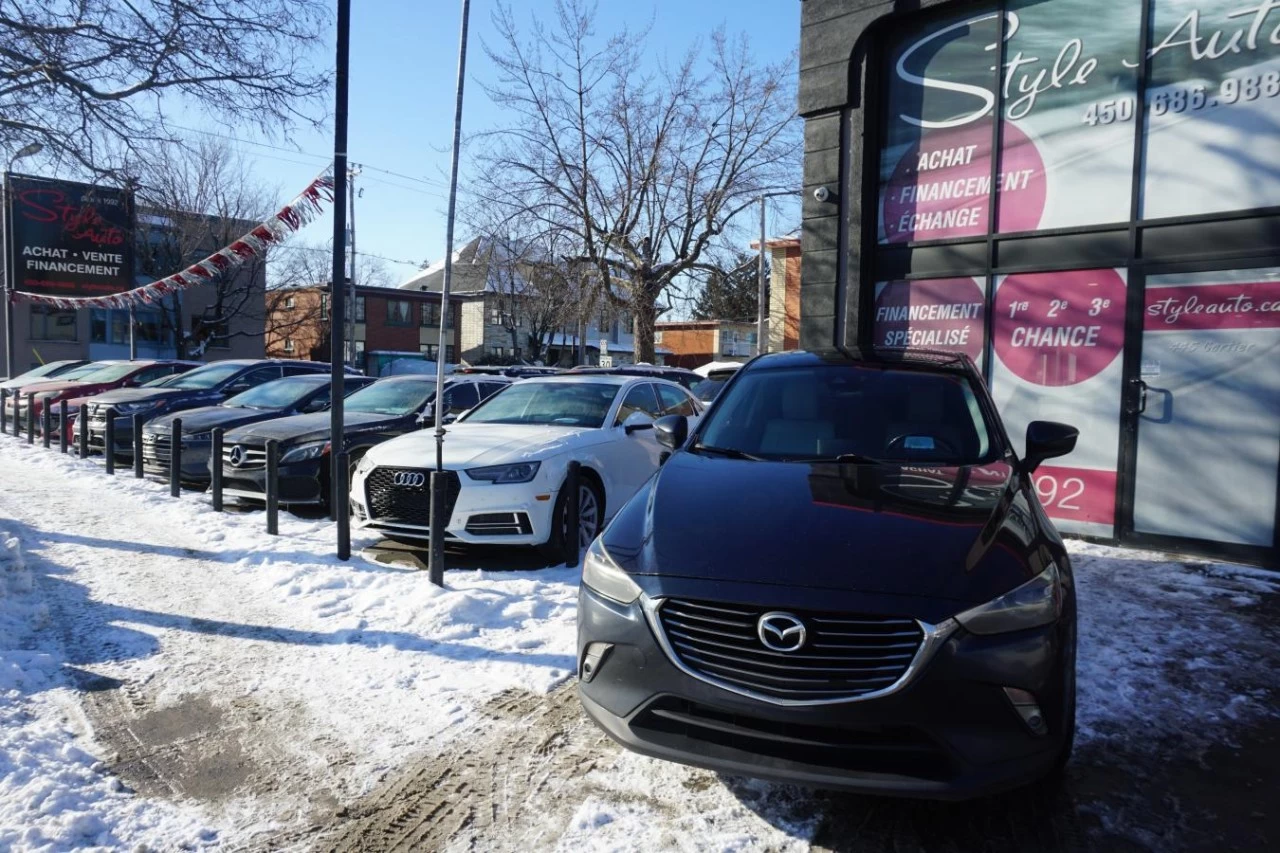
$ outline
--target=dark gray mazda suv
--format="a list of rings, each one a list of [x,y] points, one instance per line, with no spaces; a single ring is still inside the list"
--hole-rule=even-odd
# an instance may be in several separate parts
[[[658,438],[675,452],[590,547],[584,566],[578,629],[579,693],[586,711],[613,739],[640,753],[732,773],[837,789],[948,799],[978,796],[1031,782],[1061,769],[1070,755],[1075,723],[1076,609],[1071,565],[1062,543],[1039,503],[1029,477],[1040,461],[1072,451],[1077,430],[1047,421],[1028,426],[1025,456],[1017,458],[978,373],[963,355],[891,351],[773,354],[754,359],[731,379],[691,436],[683,419],[657,421]]]

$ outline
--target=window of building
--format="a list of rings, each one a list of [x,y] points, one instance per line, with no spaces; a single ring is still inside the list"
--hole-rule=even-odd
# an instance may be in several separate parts
[[[421,325],[425,327],[435,327],[439,325],[439,314],[440,306],[436,303],[430,302],[421,304]]]
[[[446,363],[456,363],[456,347],[452,344],[446,345],[446,355],[445,357]]]
[[[432,344],[422,344],[420,349],[425,359],[433,361],[436,360],[438,349],[438,345]]]
[[[230,347],[230,338],[229,324],[227,320],[218,321],[216,310],[211,307],[200,317],[192,316],[191,321],[191,327],[193,335],[199,338],[208,337],[208,348],[225,349]]]
[[[355,300],[355,305],[354,318],[356,322],[366,322],[366,301],[364,296],[357,296]]]
[[[329,320],[329,296],[323,293],[320,297],[320,320]]]
[[[412,326],[412,303],[406,300],[386,300],[386,325],[399,327]]]
[[[76,319],[78,313],[74,310],[63,310],[44,305],[32,304],[30,308],[30,339],[45,341],[77,341]]]
[[[293,296],[288,296],[284,299],[284,303],[283,307],[286,309],[291,309],[295,308],[295,300]]]
[[[291,354],[295,352],[295,345],[293,339],[286,338],[284,342],[283,348],[284,352]]]
[[[501,346],[487,347],[488,354],[492,357],[501,359],[506,357],[507,349]]]

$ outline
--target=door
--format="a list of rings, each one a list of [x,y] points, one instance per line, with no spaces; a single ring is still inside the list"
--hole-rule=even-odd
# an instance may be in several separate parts
[[[643,429],[627,434],[623,424],[630,415],[640,412],[655,420],[660,416],[661,408],[653,384],[648,382],[638,382],[628,389],[612,422],[605,427],[613,433],[609,440],[595,448],[601,459],[607,489],[606,510],[610,516],[626,502],[657,469],[662,449],[652,429]]]
[[[1277,490],[1280,467],[1280,268],[1223,271],[1147,277],[1141,357],[1134,407],[1137,420],[1137,447],[1134,467],[1133,530],[1137,533],[1266,548],[1276,545]]]

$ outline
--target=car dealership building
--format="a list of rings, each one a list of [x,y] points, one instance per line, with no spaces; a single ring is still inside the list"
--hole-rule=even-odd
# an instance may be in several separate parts
[[[1280,0],[999,0],[803,0],[800,110],[806,121],[800,345],[809,348],[839,343],[926,347],[967,353],[982,369],[1016,444],[1032,419],[1062,420],[1081,428],[1079,449],[1035,474],[1043,504],[1062,529],[1111,541],[1280,565]]]

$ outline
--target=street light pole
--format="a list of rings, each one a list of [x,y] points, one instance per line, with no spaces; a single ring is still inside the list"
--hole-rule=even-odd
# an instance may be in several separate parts
[[[14,368],[15,348],[14,344],[13,301],[14,290],[13,281],[13,266],[10,261],[10,242],[9,235],[11,224],[8,212],[10,193],[9,178],[15,163],[19,160],[36,154],[43,150],[43,145],[38,142],[31,142],[19,149],[10,159],[2,179],[3,190],[0,194],[0,272],[3,276],[3,304],[6,341],[6,376],[11,377],[15,375]]]
[[[336,40],[334,160],[333,165],[334,199],[332,266],[330,305],[331,328],[330,343],[331,362],[330,455],[330,507],[337,529],[337,555],[340,560],[350,559],[349,527],[349,496],[339,491],[346,473],[341,467],[345,459],[344,434],[344,405],[345,361],[343,357],[345,332],[345,288],[341,285],[345,277],[346,203],[349,69],[350,37],[350,0],[337,0],[337,36]]]
[[[350,180],[348,191],[350,226],[350,268],[349,281],[346,290],[352,309],[348,318],[344,357],[347,363],[354,365],[355,359],[354,347],[355,339],[355,312],[354,307],[356,298],[357,274],[356,226],[355,217],[355,202],[357,197],[355,183],[355,179],[361,172],[361,168],[353,163],[348,172]]]
[[[431,481],[431,512],[429,558],[429,573],[431,582],[443,587],[444,555],[444,506],[446,487],[443,465],[444,365],[448,354],[449,306],[453,262],[457,191],[464,98],[470,0],[462,0],[459,55],[452,147],[450,183],[446,229],[446,241],[441,300],[441,319],[442,341],[436,363],[436,391],[434,401],[434,427],[436,443],[436,466]],[[454,324],[453,332],[456,338],[458,330]]]
[[[758,250],[758,301],[757,324],[757,340],[756,355],[768,352],[768,339],[767,326],[769,314],[768,295],[768,284],[766,274],[766,243],[767,237],[766,204],[767,199],[774,197],[794,195],[793,191],[778,191],[759,195],[760,211],[760,228]]]

